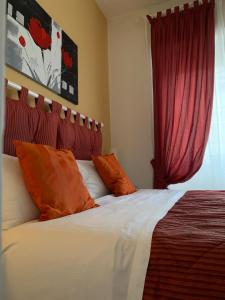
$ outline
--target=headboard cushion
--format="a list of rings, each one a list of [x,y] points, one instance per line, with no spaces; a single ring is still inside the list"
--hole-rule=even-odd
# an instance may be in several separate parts
[[[39,95],[36,107],[37,112],[38,110],[39,119],[34,137],[34,143],[48,145],[53,147],[56,148],[57,144],[57,135],[58,127],[60,119],[60,114],[62,107],[62,105],[54,101],[52,101],[51,108],[51,112],[48,112],[44,111],[44,97],[41,95]]]
[[[24,86],[19,93],[19,100],[17,101],[7,97],[5,108],[5,122],[4,145],[4,153],[9,155],[16,156],[15,147],[12,142],[14,140],[20,140],[29,142],[33,142],[34,137],[36,129],[38,125],[39,119],[39,115],[37,110],[32,108],[28,106],[26,102],[28,91]]]
[[[91,143],[91,131],[88,127],[89,124],[87,116],[86,118],[85,118],[83,126],[81,125],[80,118],[80,114],[78,114],[76,119],[75,126],[75,142],[72,150],[75,156],[81,160],[86,160],[91,159],[92,148]]]
[[[28,91],[24,86],[19,93],[19,101],[6,97],[4,145],[4,153],[9,155],[16,156],[15,147],[12,140],[19,140],[32,143],[48,145],[60,149],[67,149],[72,151],[76,159],[85,160],[91,160],[91,155],[100,155],[102,147],[102,135],[100,126],[96,128],[96,123],[93,121],[90,127],[87,116],[83,125],[80,124],[80,115],[78,112],[74,123],[71,122],[71,110],[68,108],[65,119],[61,119],[60,114],[62,109],[62,105],[52,100],[51,108],[51,112],[44,111],[44,98],[41,94],[36,101],[36,107],[30,107],[27,103]]]
[[[75,134],[74,123],[71,122],[71,111],[72,110],[68,109],[65,115],[65,119],[60,119],[59,125],[58,127],[57,144],[57,148],[60,149],[72,149],[73,146],[75,142]]]
[[[97,127],[97,130],[95,130],[95,125],[92,121],[91,141],[92,149],[92,155],[96,156],[101,155],[101,150],[100,150],[102,147],[102,139],[101,126],[100,122],[96,127]]]

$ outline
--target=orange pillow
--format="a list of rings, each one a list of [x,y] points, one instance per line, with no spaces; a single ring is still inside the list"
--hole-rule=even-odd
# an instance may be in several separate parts
[[[115,154],[108,154],[110,155],[97,156],[93,156],[92,159],[97,170],[104,183],[111,192],[116,196],[120,196],[129,194],[133,193],[137,190],[136,189],[132,182],[131,182],[126,174],[120,165],[119,162],[114,155]]]
[[[49,220],[80,212],[97,206],[94,201],[90,196],[84,184],[75,159],[71,151],[67,150],[57,150],[49,146],[32,144],[19,141],[15,141],[16,151],[22,170],[26,186],[35,204],[40,210],[40,220]]]

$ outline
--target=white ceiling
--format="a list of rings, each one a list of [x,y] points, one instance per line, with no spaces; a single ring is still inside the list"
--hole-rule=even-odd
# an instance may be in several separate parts
[[[157,4],[167,1],[165,0],[96,0],[96,2],[105,16],[108,18],[110,18],[125,14],[133,11],[141,9],[146,8],[150,5]]]

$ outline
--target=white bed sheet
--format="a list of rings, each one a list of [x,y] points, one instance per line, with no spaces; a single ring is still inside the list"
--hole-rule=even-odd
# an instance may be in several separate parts
[[[167,190],[140,190],[133,194],[116,198],[110,195],[99,198],[96,202],[101,205],[99,208],[93,209],[77,214],[54,220],[43,222],[32,221],[3,232],[3,244],[6,249],[4,253],[6,272],[6,300],[119,300],[142,300],[145,277],[149,259],[152,233],[158,221],[165,216],[169,209],[183,196],[184,192]]]

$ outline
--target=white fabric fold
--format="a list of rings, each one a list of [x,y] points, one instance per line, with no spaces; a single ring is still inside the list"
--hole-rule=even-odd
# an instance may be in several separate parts
[[[7,300],[60,300],[64,299],[91,300],[142,300],[145,277],[150,255],[151,239],[153,231],[158,221],[165,216],[169,209],[183,196],[183,192],[163,190],[140,190],[133,194],[121,197],[105,196],[96,201],[102,206],[81,213],[54,220],[42,222],[33,221],[5,231],[3,240],[6,251],[4,252],[6,265],[6,280]]]

